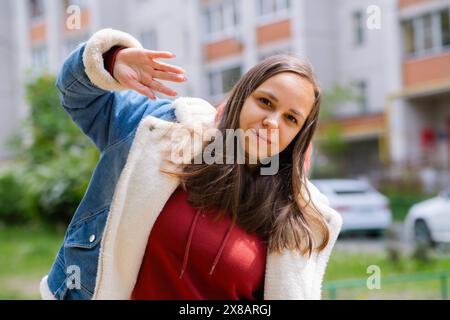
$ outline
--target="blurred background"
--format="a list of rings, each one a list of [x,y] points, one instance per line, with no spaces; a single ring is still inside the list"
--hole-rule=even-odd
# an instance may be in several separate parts
[[[64,236],[65,228],[82,197],[99,156],[93,145],[78,130],[60,106],[55,77],[64,60],[73,49],[101,28],[114,28],[133,34],[147,49],[173,51],[178,57],[170,62],[187,70],[188,83],[172,85],[181,95],[200,97],[214,104],[220,103],[241,75],[262,59],[277,53],[293,53],[311,62],[324,92],[320,124],[315,137],[311,179],[328,197],[332,206],[341,213],[344,222],[343,229],[329,263],[324,284],[324,299],[449,299],[450,267],[450,0],[101,0],[0,0],[0,112],[0,299],[38,299],[39,280],[48,272]]]

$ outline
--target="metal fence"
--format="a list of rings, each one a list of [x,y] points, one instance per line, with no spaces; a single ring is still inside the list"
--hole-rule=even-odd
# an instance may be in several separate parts
[[[449,300],[448,280],[450,277],[450,270],[445,271],[401,275],[382,276],[382,282],[383,286],[387,284],[392,284],[411,283],[435,280],[439,281],[439,286],[441,299],[445,300]],[[325,283],[323,287],[323,291],[327,292],[330,300],[334,300],[338,299],[338,291],[343,289],[368,288],[367,278],[362,279],[340,280]]]

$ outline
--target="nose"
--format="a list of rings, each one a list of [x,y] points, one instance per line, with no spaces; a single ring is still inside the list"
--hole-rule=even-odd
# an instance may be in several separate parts
[[[263,125],[269,129],[278,129],[278,122],[277,118],[273,117],[266,117],[263,121]]]

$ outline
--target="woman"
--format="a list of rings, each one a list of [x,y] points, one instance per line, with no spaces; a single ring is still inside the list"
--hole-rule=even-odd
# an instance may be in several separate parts
[[[268,59],[254,67],[235,85],[220,117],[213,106],[202,100],[194,98],[179,98],[173,102],[155,97],[155,90],[174,97],[177,93],[155,79],[181,82],[186,80],[182,69],[155,60],[174,57],[169,53],[144,50],[131,35],[111,29],[103,29],[68,57],[58,77],[57,85],[62,94],[62,104],[74,121],[101,151],[101,156],[85,195],[69,226],[62,246],[48,275],[41,282],[42,298],[62,299],[320,299],[322,281],[328,259],[341,227],[341,220],[338,214],[328,206],[327,199],[306,179],[304,167],[307,153],[317,122],[320,102],[320,90],[309,67],[298,59],[282,55]],[[238,163],[235,156],[229,157],[236,138],[245,163]],[[197,161],[199,156],[210,155],[214,161]],[[226,135],[228,129],[245,135]],[[209,131],[209,140],[204,141],[204,133]],[[176,157],[181,152],[183,161]]]

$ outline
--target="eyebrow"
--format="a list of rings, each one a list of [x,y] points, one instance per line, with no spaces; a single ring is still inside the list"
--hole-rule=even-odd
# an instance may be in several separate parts
[[[270,92],[262,90],[258,90],[258,92],[260,92],[268,96],[273,100],[278,103],[279,101],[276,96],[275,96]],[[291,108],[288,110],[295,114],[299,116],[305,120],[306,118],[303,113],[295,109]]]

